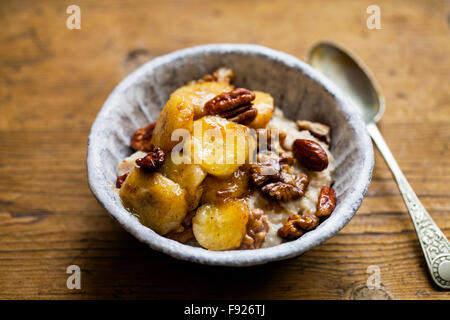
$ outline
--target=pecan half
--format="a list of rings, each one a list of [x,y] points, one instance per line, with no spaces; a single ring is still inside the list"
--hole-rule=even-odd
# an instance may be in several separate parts
[[[257,117],[257,110],[253,107],[251,102],[255,99],[255,95],[252,91],[242,88],[238,88],[228,92],[226,92],[218,95],[212,99],[206,102],[204,108],[207,114],[220,116],[230,120],[245,125],[250,123]]]
[[[317,143],[311,140],[300,139],[296,139],[293,144],[293,152],[298,161],[306,168],[313,171],[322,171],[328,167],[328,158],[327,154],[323,148]]]
[[[155,146],[152,143],[147,154],[147,155],[142,158],[140,158],[135,161],[138,166],[143,169],[150,171],[155,171],[160,167],[161,167],[164,162],[165,158],[165,154],[160,148]]]
[[[119,188],[120,189],[123,183],[129,174],[130,173],[126,173],[122,175],[117,177],[116,184],[116,188]]]
[[[151,145],[151,140],[152,136],[156,123],[157,122],[152,122],[146,126],[138,129],[133,135],[131,139],[131,147],[136,151],[142,151],[146,152],[150,151]]]
[[[241,244],[240,249],[255,249],[260,248],[265,240],[267,233],[269,229],[269,226],[267,218],[262,209],[253,209],[250,213],[249,219],[247,225],[247,232]]]
[[[321,217],[325,216],[329,216],[333,211],[336,205],[336,195],[334,189],[327,186],[323,186],[320,193],[317,205],[316,216]]]
[[[292,240],[297,238],[304,234],[304,231],[308,231],[314,229],[319,223],[319,218],[314,215],[307,215],[303,216],[295,214],[289,217],[288,220],[277,232],[280,237],[288,240]]]
[[[328,144],[330,139],[329,135],[330,131],[330,127],[321,123],[305,120],[297,120],[297,125],[299,130],[301,131],[306,130],[310,132],[313,136],[322,141]]]

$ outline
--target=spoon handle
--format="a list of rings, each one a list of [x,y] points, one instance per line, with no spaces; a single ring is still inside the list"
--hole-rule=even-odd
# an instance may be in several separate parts
[[[446,289],[450,289],[450,244],[446,237],[438,227],[428,213],[420,201],[401,170],[375,123],[369,123],[367,126],[368,131],[390,169],[398,185],[401,194],[410,214],[413,223],[420,243],[426,259],[429,270],[434,281],[439,287]]]

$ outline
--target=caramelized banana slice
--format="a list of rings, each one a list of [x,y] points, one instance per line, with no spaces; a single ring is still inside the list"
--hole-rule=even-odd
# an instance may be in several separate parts
[[[135,168],[129,175],[123,184],[119,192],[120,197],[124,206],[131,212],[137,215],[142,224],[150,228],[159,234],[164,235],[180,226],[187,212],[187,206],[184,189],[178,184],[159,173],[155,173],[147,172],[139,168]]]
[[[274,101],[273,97],[269,94],[264,92],[258,91],[254,91],[255,95],[255,99],[253,102],[253,106],[257,111],[257,115],[255,119],[248,126],[255,129],[265,128],[271,119],[274,112]]]
[[[208,81],[206,82],[193,82],[179,88],[173,93],[172,93],[171,97],[183,97],[186,103],[194,109],[195,119],[197,119],[205,115],[204,106],[207,101],[224,92],[232,91],[233,86],[226,82],[212,81]]]
[[[214,116],[206,116],[194,122],[194,133],[191,139],[189,148],[192,150],[192,155],[193,163],[199,164],[207,172],[215,176],[222,177],[228,177],[242,165],[248,162],[249,158],[255,148],[256,144],[254,137],[251,135],[248,127],[232,122],[220,117]]]
[[[171,97],[164,107],[159,116],[152,135],[152,143],[160,148],[167,153],[181,140],[181,137],[179,141],[172,141],[171,137],[173,132],[177,129],[186,129],[190,134],[193,130],[194,112],[193,107],[188,103],[185,100],[182,96],[176,95],[172,95]]]
[[[248,191],[249,173],[243,166],[233,173],[230,178],[223,179],[209,175],[204,181],[202,185],[204,191],[202,197],[202,203],[211,203],[224,201],[230,198],[239,198],[245,194]]]
[[[197,206],[201,198],[203,189],[200,185],[206,177],[207,175],[206,171],[200,166],[195,164],[191,164],[187,163],[186,159],[182,159],[180,154],[181,164],[175,164],[170,153],[164,163],[161,169],[161,173],[168,177],[170,179],[177,183],[186,190],[186,198],[188,206],[188,211],[194,210]]]
[[[235,249],[239,247],[246,232],[246,227],[249,216],[249,208],[244,200],[231,199],[227,201],[219,204],[206,204],[198,208],[196,214],[193,219],[193,229],[194,235],[199,244],[206,249],[218,251]]]

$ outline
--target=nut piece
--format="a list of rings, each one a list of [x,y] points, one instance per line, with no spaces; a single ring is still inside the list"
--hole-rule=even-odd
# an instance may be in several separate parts
[[[139,129],[134,133],[131,139],[131,147],[136,151],[142,151],[146,152],[150,151],[151,141],[152,136],[156,123],[157,122],[152,122],[146,126]]]
[[[222,117],[241,124],[246,125],[252,122],[257,117],[257,110],[253,108],[251,103],[255,98],[254,92],[243,88],[239,88],[231,91],[220,94],[205,103],[204,109],[207,114],[212,115],[218,115]]]
[[[280,177],[280,181],[276,182],[269,183],[262,188],[261,191],[266,194],[273,197],[277,200],[289,201],[289,200],[301,197],[304,195],[307,186],[309,182],[309,179],[307,175],[302,173],[289,173],[284,169],[282,169]]]
[[[250,212],[249,220],[247,224],[247,232],[243,239],[241,244],[240,249],[256,249],[260,248],[265,240],[267,234],[269,229],[269,226],[267,218],[262,209],[255,209]]]
[[[306,120],[297,120],[297,125],[299,130],[301,131],[306,130],[310,132],[313,136],[329,145],[330,137],[329,135],[330,131],[330,127],[321,123],[317,122],[314,122]]]
[[[313,171],[322,171],[328,167],[328,158],[327,154],[323,148],[317,143],[311,140],[300,139],[296,139],[293,144],[293,152],[295,156],[300,163],[304,167]]]
[[[266,154],[258,153],[257,158],[258,162],[251,165],[250,169],[251,179],[254,184],[259,187],[262,187],[266,182],[271,181],[278,181],[280,177],[280,166],[278,157],[274,153]]]
[[[160,167],[161,167],[164,162],[165,158],[165,154],[160,148],[155,146],[152,143],[149,149],[150,149],[146,156],[142,158],[140,158],[135,161],[136,163],[139,167],[148,171],[155,171]]]
[[[251,177],[253,184],[261,188],[261,192],[278,200],[288,201],[295,198],[298,198],[304,195],[307,186],[309,182],[309,178],[306,174],[294,172],[289,166],[288,163],[290,162],[288,154],[282,154],[282,158],[274,153],[266,154],[258,153],[258,162],[251,165],[250,170]]]
[[[328,216],[332,213],[336,205],[336,195],[334,189],[327,186],[323,186],[320,193],[319,198],[317,205],[317,210],[315,214],[319,217]]]
[[[313,229],[317,226],[319,222],[319,218],[314,215],[308,215],[302,216],[295,214],[289,217],[287,222],[278,230],[278,235],[282,238],[289,240],[292,240],[298,238],[303,235],[304,231],[308,231]]]
[[[126,173],[122,175],[117,177],[116,184],[116,188],[120,189],[123,183],[129,174],[130,173]]]

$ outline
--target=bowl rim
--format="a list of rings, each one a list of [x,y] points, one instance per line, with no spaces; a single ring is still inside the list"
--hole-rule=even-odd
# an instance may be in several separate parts
[[[360,115],[352,108],[349,101],[336,85],[319,72],[304,62],[289,54],[262,46],[250,44],[233,44],[223,43],[202,45],[179,50],[156,58],[146,63],[124,78],[111,93],[100,110],[91,128],[88,140],[87,157],[87,171],[89,187],[98,201],[119,224],[140,241],[147,244],[153,249],[167,254],[176,258],[203,264],[227,266],[251,266],[295,257],[307,251],[332,237],[347,224],[357,211],[370,184],[374,162],[373,147],[365,125]],[[252,250],[210,251],[202,248],[186,245],[159,235],[149,228],[143,225],[123,207],[112,202],[107,194],[108,181],[104,181],[103,176],[97,168],[96,164],[101,160],[95,140],[94,136],[101,132],[104,120],[107,118],[111,102],[127,88],[134,85],[137,81],[146,75],[151,74],[155,68],[183,58],[206,54],[247,54],[260,56],[283,64],[290,68],[298,70],[324,88],[333,98],[345,116],[346,120],[357,137],[356,142],[356,148],[367,151],[364,156],[361,170],[358,174],[355,185],[349,190],[346,201],[341,203],[339,207],[340,215],[332,215],[328,218],[329,222],[305,234],[297,240],[280,244],[272,247]]]

